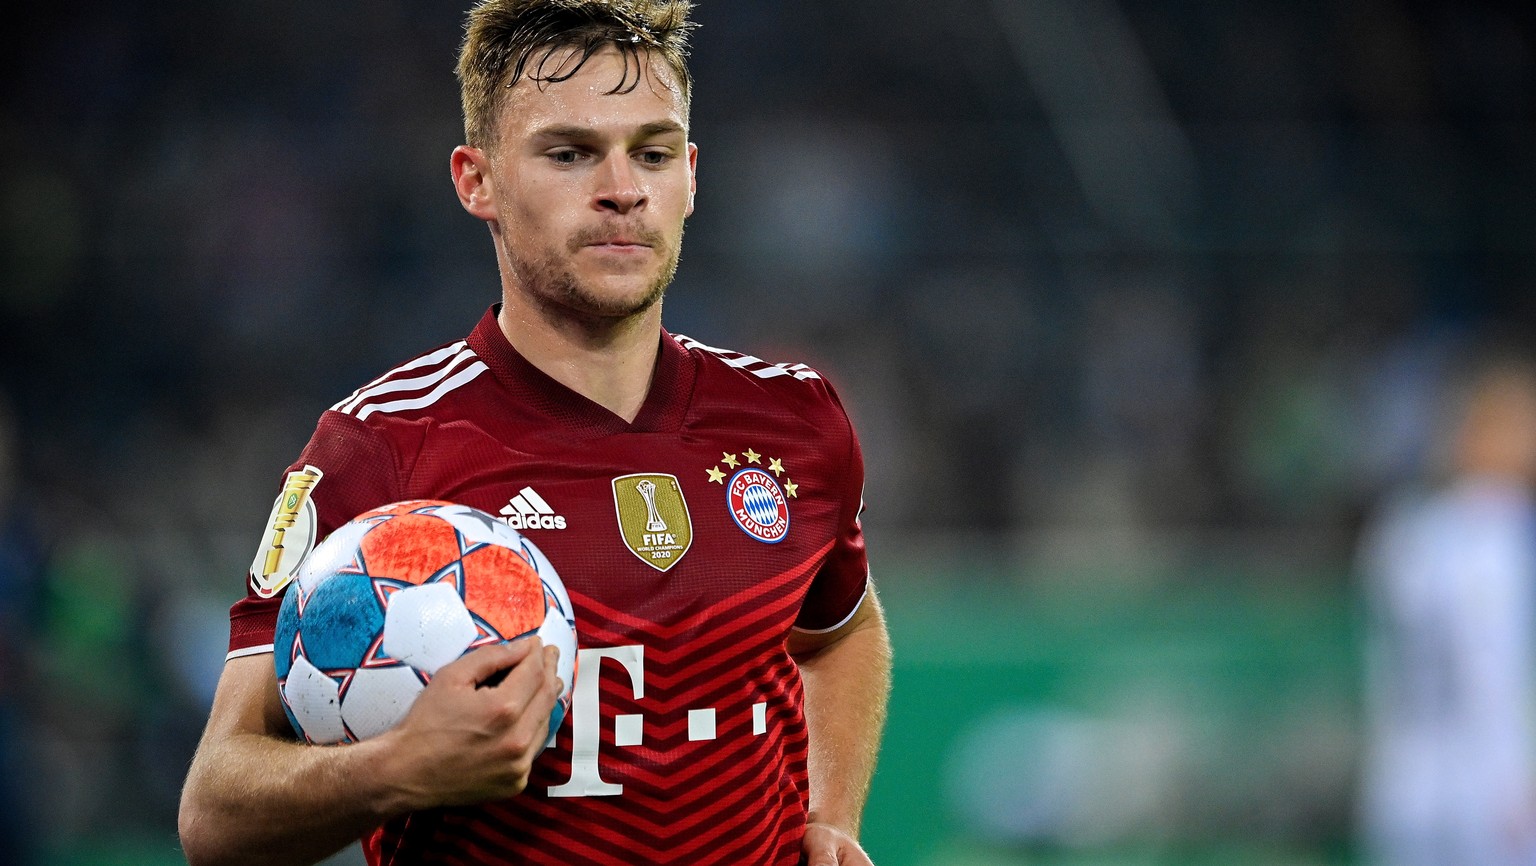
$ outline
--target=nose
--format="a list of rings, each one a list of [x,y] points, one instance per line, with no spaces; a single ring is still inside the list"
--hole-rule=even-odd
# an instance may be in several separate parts
[[[643,207],[648,199],[627,153],[621,153],[604,160],[602,168],[598,173],[598,184],[594,198],[594,207],[599,210],[613,212],[622,215]]]

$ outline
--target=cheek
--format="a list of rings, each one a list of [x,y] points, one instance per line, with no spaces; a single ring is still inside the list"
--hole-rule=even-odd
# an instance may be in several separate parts
[[[547,183],[540,185],[527,186],[516,191],[510,203],[503,206],[503,212],[508,214],[507,221],[524,233],[531,235],[545,235],[563,232],[572,221],[574,209],[570,204],[572,192]]]
[[[689,183],[685,181],[681,182],[671,181],[665,184],[659,184],[653,189],[652,198],[657,205],[658,211],[680,219],[689,215],[692,210],[692,193]]]

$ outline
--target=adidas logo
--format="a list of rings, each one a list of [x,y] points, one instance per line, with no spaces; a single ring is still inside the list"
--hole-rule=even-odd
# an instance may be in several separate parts
[[[518,530],[547,529],[563,530],[568,526],[565,516],[555,514],[553,509],[530,487],[524,487],[499,512],[511,527]]]

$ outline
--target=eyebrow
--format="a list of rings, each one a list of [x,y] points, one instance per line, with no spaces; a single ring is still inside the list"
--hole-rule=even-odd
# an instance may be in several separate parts
[[[572,124],[557,124],[538,129],[533,136],[538,138],[580,141],[591,141],[604,136],[595,129]],[[659,120],[641,125],[637,130],[639,138],[650,138],[668,134],[687,132],[680,124],[671,120]]]

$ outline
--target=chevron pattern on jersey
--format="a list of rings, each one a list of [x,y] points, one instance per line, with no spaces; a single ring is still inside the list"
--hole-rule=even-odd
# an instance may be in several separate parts
[[[599,675],[602,714],[600,771],[604,781],[623,784],[622,795],[550,798],[543,792],[571,777],[569,726],[562,731],[559,746],[541,758],[523,796],[484,807],[480,821],[459,810],[444,810],[426,848],[418,838],[411,847],[440,853],[443,863],[508,862],[508,852],[515,852],[517,862],[563,866],[582,864],[796,864],[804,821],[807,745],[799,672],[783,642],[798,613],[801,587],[831,548],[830,543],[796,567],[670,623],[654,623],[572,592],[584,646],[644,645],[644,697],[636,701],[632,681],[617,663],[605,660],[599,672],[583,669],[581,676]],[[638,746],[615,746],[614,714],[643,714],[643,740]],[[689,740],[689,710],[715,709],[715,738]],[[754,733],[753,704],[765,703],[766,732]],[[427,828],[406,828],[407,835]]]

